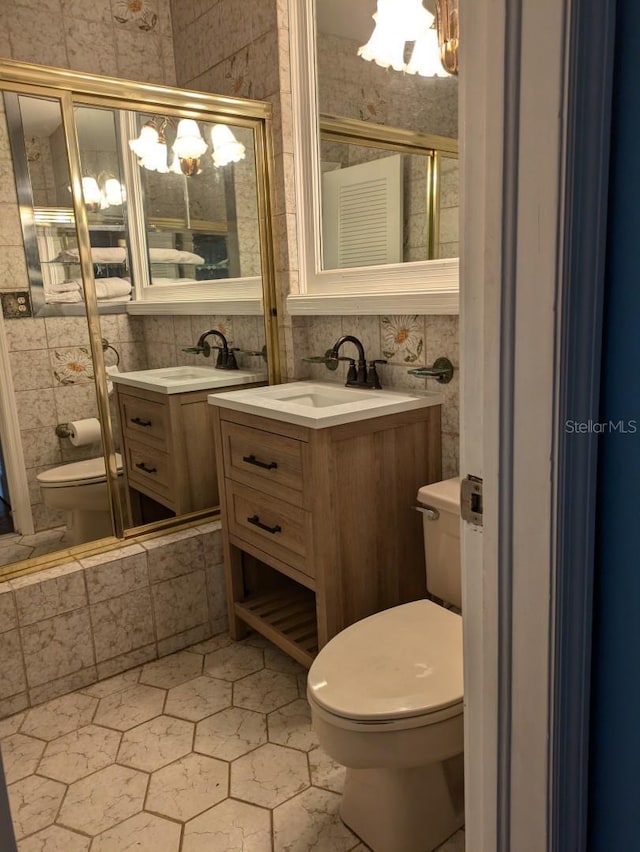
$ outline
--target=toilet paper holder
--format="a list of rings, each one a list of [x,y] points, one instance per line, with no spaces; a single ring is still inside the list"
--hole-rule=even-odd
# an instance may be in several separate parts
[[[59,423],[55,428],[55,433],[57,437],[62,438],[69,438],[71,435],[71,431],[69,423]]]

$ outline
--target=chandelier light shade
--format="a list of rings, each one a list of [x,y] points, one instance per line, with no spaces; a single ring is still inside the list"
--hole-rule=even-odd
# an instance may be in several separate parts
[[[135,139],[129,141],[129,147],[140,160],[144,159],[146,155],[148,155],[151,150],[159,141],[159,134],[157,129],[152,122],[148,122],[141,128],[139,136]]]
[[[106,206],[118,206],[123,204],[126,199],[125,189],[118,179],[112,177],[105,179],[103,193]]]
[[[95,212],[100,209],[103,200],[103,196],[95,177],[86,176],[82,178],[83,199],[87,208],[90,212]]]
[[[458,72],[458,0],[434,0],[436,13],[435,17],[424,7],[421,0],[377,0],[377,10],[374,14],[375,28],[367,44],[358,49],[358,55],[383,67],[427,77],[438,76],[444,77]],[[405,64],[404,55],[407,42],[415,42],[410,62]]]
[[[200,158],[205,152],[208,146],[202,136],[196,121],[191,119],[181,119],[177,125],[176,138],[172,148],[178,158],[182,173],[189,176],[198,173]]]
[[[233,162],[238,162],[245,158],[246,147],[236,139],[230,128],[226,125],[220,124],[216,124],[211,128],[212,155],[215,167],[221,167]]]

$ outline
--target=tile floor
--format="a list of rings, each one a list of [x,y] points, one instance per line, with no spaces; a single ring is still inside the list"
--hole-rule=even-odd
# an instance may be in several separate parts
[[[14,533],[0,535],[0,566],[8,564],[33,557],[41,556],[60,549],[64,547],[63,538],[66,532],[66,526],[46,530],[27,536]]]
[[[281,852],[363,852],[368,848],[340,822],[337,812],[344,771],[322,751],[312,730],[305,694],[306,670],[254,633],[240,644],[223,635],[0,721],[0,738],[19,852]],[[442,852],[464,852],[464,831],[459,832],[441,847]]]

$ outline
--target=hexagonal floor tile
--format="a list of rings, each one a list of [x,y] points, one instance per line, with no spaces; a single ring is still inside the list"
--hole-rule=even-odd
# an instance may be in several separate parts
[[[13,734],[3,740],[1,748],[7,785],[13,783],[34,773],[45,746],[45,742],[20,734]]]
[[[311,715],[309,706],[307,701],[303,699],[298,699],[269,714],[267,718],[269,741],[278,744],[305,751],[309,751],[318,746],[318,739],[311,725]]]
[[[9,736],[18,732],[26,716],[26,711],[23,711],[8,717],[4,719],[0,720],[0,741]]]
[[[152,687],[136,684],[126,689],[101,699],[93,722],[97,724],[123,731],[127,730],[161,714],[166,696],[166,691]]]
[[[100,681],[82,689],[82,693],[98,698],[103,698],[116,692],[119,692],[138,682],[141,670],[140,668],[135,668],[114,676],[105,680]]]
[[[141,672],[139,682],[143,684],[169,689],[199,676],[202,672],[203,656],[185,651],[173,654],[145,665]]]
[[[228,799],[185,824],[182,852],[263,852],[271,852],[271,824],[269,811],[243,802]]]
[[[33,833],[52,824],[55,818],[66,789],[65,785],[36,775],[32,775],[13,784],[8,787],[10,807],[15,833],[18,840],[25,835]]]
[[[69,787],[57,820],[58,824],[92,835],[97,835],[132,816],[142,810],[148,779],[147,774],[117,765],[113,765],[75,783]]]
[[[311,781],[314,786],[324,788],[337,793],[342,793],[344,787],[344,783],[346,771],[345,767],[339,764],[335,761],[320,747],[309,752],[308,757],[311,776]]]
[[[90,723],[98,703],[97,699],[80,693],[72,693],[52,700],[44,704],[29,710],[22,726],[21,733],[34,736],[46,740],[51,740],[84,726]]]
[[[230,761],[267,742],[267,732],[265,714],[239,708],[229,708],[205,719],[197,725],[194,750],[211,756]]]
[[[235,681],[262,669],[264,664],[262,649],[235,643],[206,655],[204,666],[204,672],[210,676],[230,681]]]
[[[299,662],[283,652],[279,648],[271,647],[264,650],[265,669],[266,668],[295,675],[302,674],[306,675],[307,671]]]
[[[192,721],[198,721],[230,706],[231,704],[232,687],[230,683],[206,676],[202,676],[169,690],[164,713]]]
[[[153,852],[178,852],[180,845],[180,839],[181,829],[179,824],[148,813],[142,812],[99,835],[93,840],[92,852],[141,852],[141,850],[153,850]]]
[[[117,758],[117,763],[148,772],[156,770],[191,752],[192,748],[194,728],[193,723],[163,715],[130,730],[123,735]]]
[[[252,803],[272,808],[305,789],[309,786],[309,775],[306,757],[303,753],[277,745],[267,744],[234,761],[231,765],[231,795]]]
[[[47,745],[38,770],[40,774],[69,784],[112,764],[115,760],[122,734],[109,729],[93,725],[90,725],[53,740]]]
[[[310,788],[276,808],[273,813],[274,829],[274,852],[312,852],[312,850],[329,850],[333,852],[349,852],[359,840],[340,819],[338,812],[340,796],[325,790]]]
[[[191,754],[162,769],[155,771],[151,777],[146,804],[147,810],[180,820],[185,821],[203,812],[227,797],[228,793],[228,764],[212,758],[196,754]]]
[[[243,679],[234,685],[233,705],[241,707],[268,713],[279,708],[298,698],[298,692],[296,680],[292,675],[265,669]]]
[[[186,650],[193,653],[207,654],[232,644],[233,641],[227,633],[218,634],[218,635],[192,646]]]
[[[87,852],[91,842],[89,838],[68,830],[54,825],[32,835],[20,842],[20,852]]]

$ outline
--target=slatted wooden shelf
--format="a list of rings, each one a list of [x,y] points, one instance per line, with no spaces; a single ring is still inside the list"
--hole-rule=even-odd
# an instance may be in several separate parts
[[[263,635],[283,650],[308,668],[311,664],[318,651],[318,642],[316,618],[315,595],[299,587],[263,594],[259,594],[234,603],[235,614],[248,625]]]

